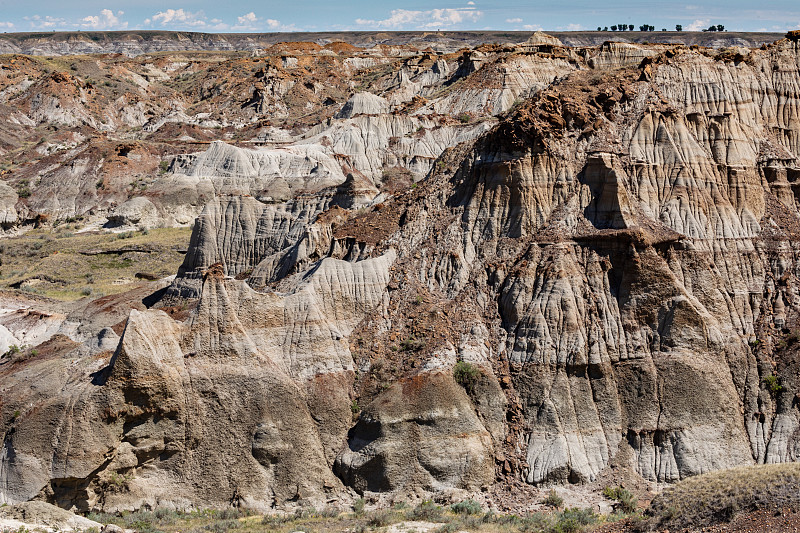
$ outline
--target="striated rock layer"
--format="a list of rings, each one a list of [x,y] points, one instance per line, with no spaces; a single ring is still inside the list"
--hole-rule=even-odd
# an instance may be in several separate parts
[[[604,70],[578,70],[544,88],[480,137],[446,150],[419,185],[376,200],[374,184],[358,172],[319,182],[317,190],[272,204],[247,196],[215,197],[197,221],[188,255],[163,303],[196,306],[183,323],[155,309],[132,313],[113,356],[99,343],[37,358],[4,357],[0,371],[3,446],[0,455],[0,498],[11,503],[34,497],[81,508],[121,509],[150,505],[242,505],[268,507],[346,497],[347,492],[478,490],[520,479],[533,485],[591,482],[610,470],[622,470],[653,482],[669,482],[733,465],[795,461],[800,453],[797,368],[790,332],[798,326],[798,156],[800,152],[800,43],[788,39],[759,50],[718,54],[681,48],[608,46],[594,57]],[[272,163],[219,145],[187,163],[185,174],[201,173],[205,161],[225,159],[232,179]],[[351,107],[378,112],[383,104],[372,99]]]

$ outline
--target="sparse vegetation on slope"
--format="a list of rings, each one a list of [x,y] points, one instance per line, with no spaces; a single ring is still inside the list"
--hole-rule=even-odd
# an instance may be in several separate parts
[[[123,292],[137,282],[165,277],[174,273],[182,261],[190,233],[190,228],[169,228],[123,233],[73,233],[74,227],[68,223],[53,230],[45,229],[33,230],[21,236],[4,239],[1,253],[0,288],[14,288],[63,300],[71,300],[88,296],[95,297]]]
[[[704,474],[689,478],[665,490],[652,501],[647,513],[652,517],[649,525],[663,529],[676,530],[687,527],[700,527],[719,522],[729,522],[737,513],[768,509],[796,508],[800,503],[800,463],[786,463],[740,467]]]
[[[379,531],[387,527],[396,532],[451,532],[462,531],[492,533],[577,533],[590,530],[599,524],[621,518],[617,516],[601,516],[588,509],[571,508],[558,512],[531,513],[522,515],[482,512],[478,503],[470,500],[452,505],[449,510],[426,500],[412,508],[402,503],[388,509],[384,508],[367,511],[343,512],[334,508],[302,508],[291,514],[258,515],[244,510],[202,510],[190,512],[178,512],[166,509],[152,511],[124,512],[119,514],[91,513],[87,517],[101,523],[110,523],[143,533],[178,532],[223,532],[234,530],[240,533],[250,533],[266,531],[281,533],[296,531],[334,532],[347,531]]]

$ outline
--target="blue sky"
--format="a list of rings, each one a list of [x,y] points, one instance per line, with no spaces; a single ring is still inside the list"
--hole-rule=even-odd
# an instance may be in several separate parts
[[[722,24],[730,31],[783,31],[800,28],[800,3],[796,0],[775,0],[764,4],[747,0],[670,1],[624,2],[613,0],[549,0],[533,1],[511,0],[496,2],[476,0],[453,1],[423,0],[392,2],[381,0],[356,0],[347,2],[326,0],[253,1],[241,0],[183,2],[176,0],[87,0],[75,2],[60,0],[0,0],[0,31],[164,29],[216,32],[324,31],[369,30],[582,30],[617,24],[650,25],[671,30],[679,23],[685,30],[706,28],[712,24]]]

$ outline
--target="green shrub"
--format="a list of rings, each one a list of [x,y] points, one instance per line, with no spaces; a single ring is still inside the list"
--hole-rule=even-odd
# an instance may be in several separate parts
[[[553,533],[573,533],[581,531],[587,526],[594,524],[598,521],[598,516],[590,509],[586,509],[570,508],[558,513],[556,522],[552,528]]]
[[[481,513],[481,507],[479,503],[473,500],[469,499],[461,502],[456,503],[450,506],[450,510],[455,514],[474,515]]]
[[[551,489],[546,497],[542,500],[541,504],[554,508],[560,508],[564,502],[563,498],[558,495],[554,489]]]
[[[175,521],[180,518],[180,513],[174,510],[165,508],[159,508],[154,511],[154,515],[157,520],[161,523],[167,522],[170,523]]]
[[[353,509],[355,514],[361,516],[364,512],[365,502],[364,498],[359,498],[354,501],[353,505]]]
[[[771,394],[776,395],[783,391],[783,388],[780,384],[779,377],[773,374],[771,374],[763,378],[763,382],[767,389]]]
[[[481,372],[479,368],[465,361],[458,361],[454,367],[453,376],[456,382],[463,387],[468,393],[472,393],[481,375]]]
[[[291,521],[291,517],[284,515],[277,514],[273,515],[265,515],[262,520],[261,524],[266,526],[270,530],[274,530],[279,529],[285,524]]]
[[[638,500],[633,493],[622,487],[618,486],[619,487],[605,487],[602,493],[606,498],[618,502],[618,508],[623,512],[627,514],[633,513],[636,511]]]
[[[312,518],[316,516],[317,512],[314,507],[307,507],[305,508],[296,508],[294,515],[294,519],[297,520]]]
[[[213,533],[226,533],[231,530],[237,529],[242,525],[236,520],[227,519],[223,520],[218,520],[212,523],[205,526],[203,530],[209,531]]]
[[[402,351],[411,351],[416,352],[421,350],[425,346],[426,342],[424,339],[420,339],[413,336],[400,342],[400,347]]]
[[[387,526],[392,523],[395,514],[391,511],[386,509],[381,509],[370,512],[368,517],[367,524],[372,527],[383,527]]]
[[[554,520],[551,514],[540,513],[532,513],[532,514],[522,517],[511,516],[516,519],[517,527],[521,532],[542,533],[548,533],[555,530]]]
[[[433,522],[442,521],[444,516],[442,507],[439,506],[430,500],[424,500],[409,513],[410,518],[416,520],[420,520]]]
[[[126,529],[132,529],[140,533],[157,533],[162,531],[156,527],[154,513],[147,511],[140,510],[132,513],[123,513],[123,524]],[[114,483],[113,474],[112,475],[112,483]]]

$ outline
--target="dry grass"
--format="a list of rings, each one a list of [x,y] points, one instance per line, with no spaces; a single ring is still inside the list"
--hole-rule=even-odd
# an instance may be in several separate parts
[[[796,463],[747,466],[709,473],[687,479],[665,490],[652,501],[648,514],[654,517],[648,522],[651,528],[675,530],[689,526],[698,527],[731,520],[737,513],[763,509],[797,508],[800,504],[800,464]]]
[[[0,243],[2,262],[0,269],[0,288],[13,288],[62,300],[72,300],[88,296],[93,297],[124,292],[143,279],[160,278],[174,274],[183,260],[191,232],[190,228],[168,228],[122,234],[104,232],[96,233],[72,234],[74,228],[68,224],[55,229],[33,230],[22,236],[3,239]]]
[[[588,510],[568,509],[560,512],[538,513],[522,516],[477,512],[473,509],[466,513],[456,506],[442,507],[430,502],[424,502],[413,509],[407,506],[368,511],[342,512],[331,508],[320,510],[307,508],[288,515],[256,515],[232,509],[220,511],[209,510],[184,513],[161,509],[154,511],[142,511],[120,515],[90,514],[89,518],[102,523],[112,523],[144,533],[174,532],[199,533],[203,532],[222,533],[233,530],[243,533],[268,531],[286,533],[295,531],[342,532],[385,531],[391,525],[395,531],[427,531],[441,533],[461,531],[492,533],[530,532],[535,533],[575,533],[589,530],[610,517],[601,517]]]

